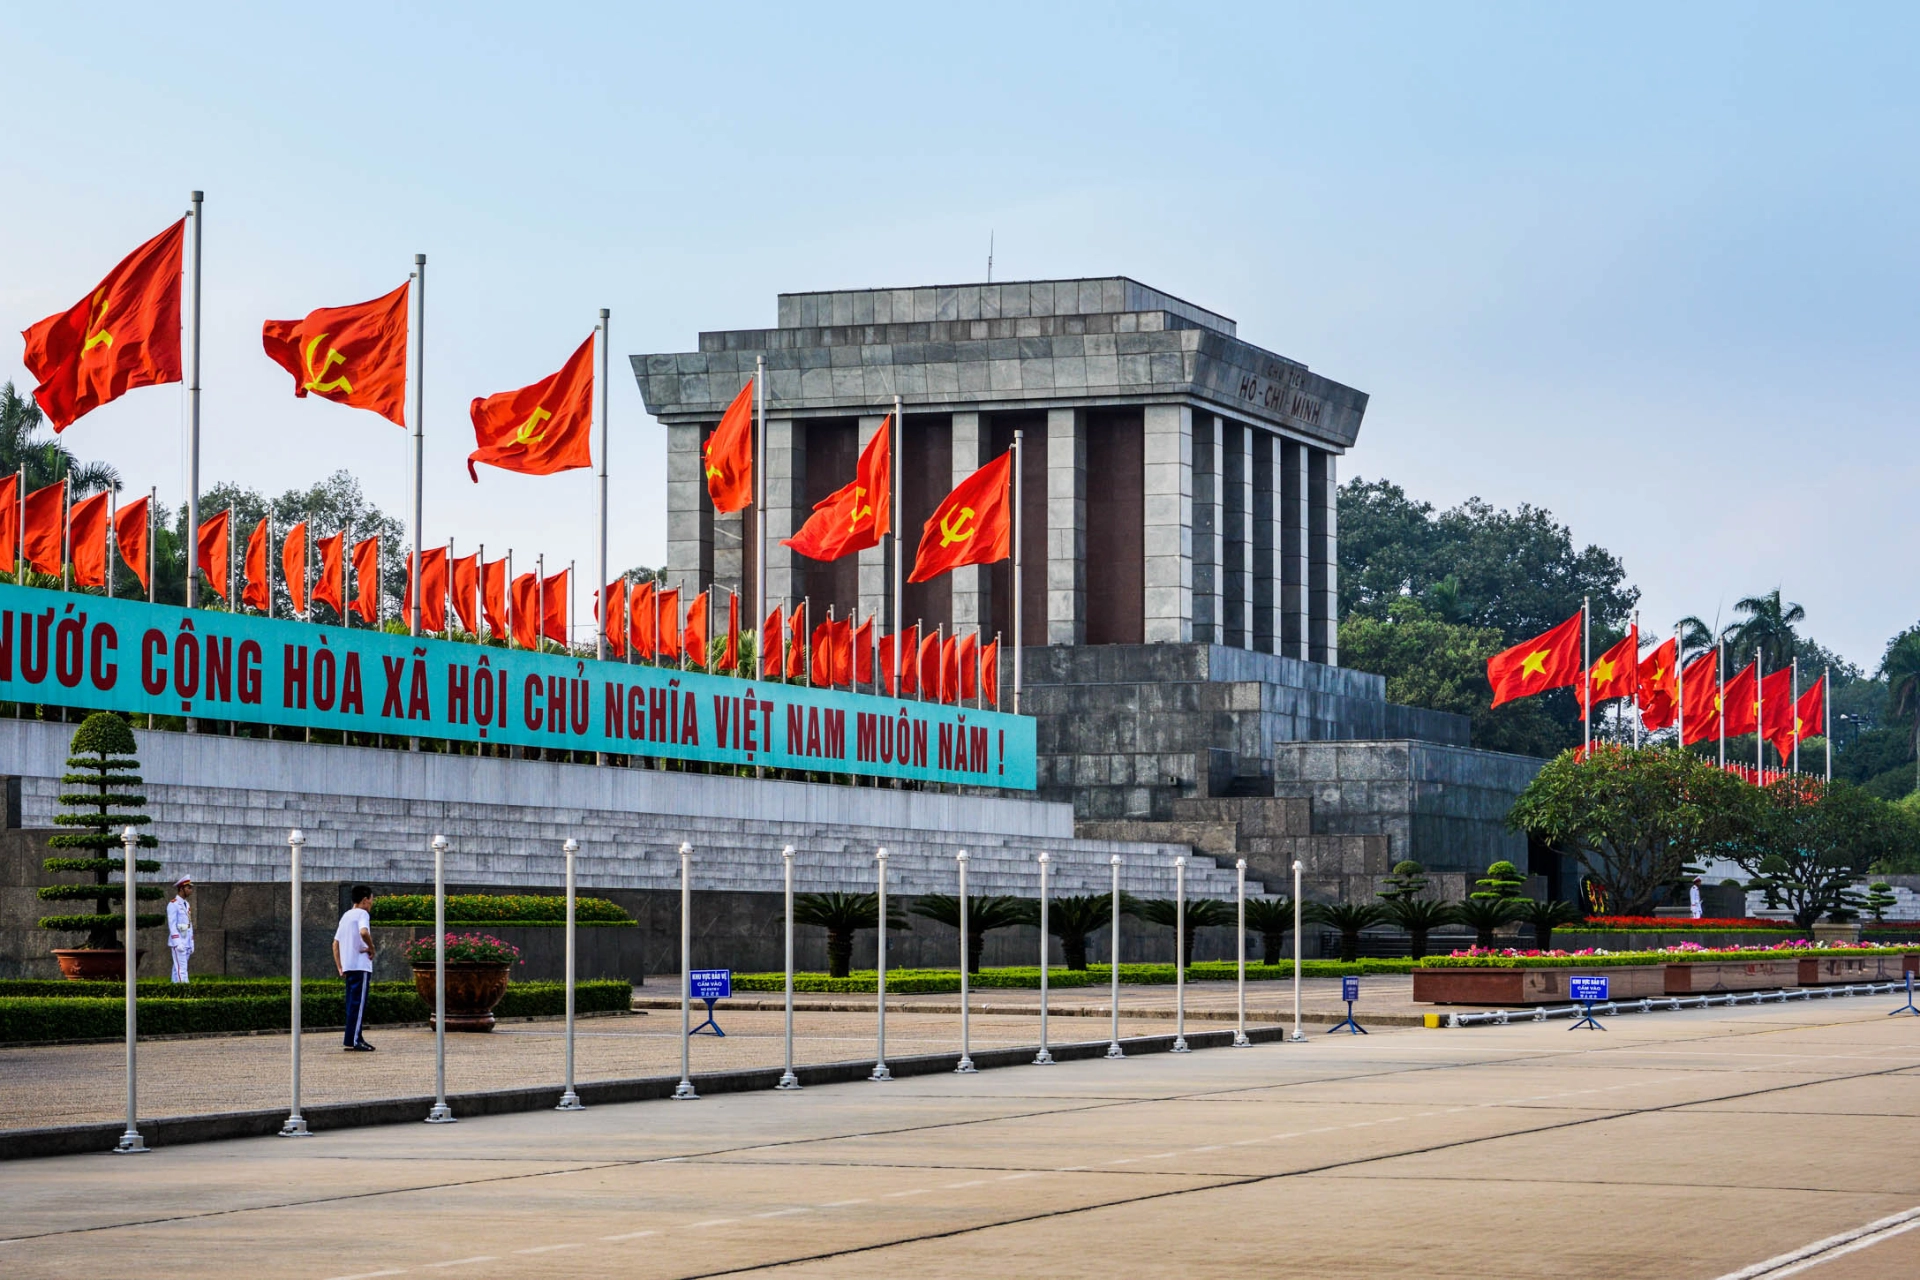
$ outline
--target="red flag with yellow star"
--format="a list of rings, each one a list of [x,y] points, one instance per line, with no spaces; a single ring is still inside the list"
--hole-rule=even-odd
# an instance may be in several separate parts
[[[1592,703],[1633,696],[1637,688],[1638,676],[1638,639],[1636,625],[1618,642],[1612,646],[1595,661],[1586,680],[1574,684],[1576,703],[1589,694]],[[1582,718],[1586,716],[1588,708],[1582,707]]]
[[[1637,701],[1643,725],[1648,731],[1657,731],[1675,724],[1678,698],[1676,667],[1677,641],[1670,638],[1640,661],[1637,694]]]
[[[1733,737],[1756,732],[1759,727],[1759,685],[1756,663],[1749,663],[1747,667],[1726,680],[1723,697],[1724,703],[1725,736]]]
[[[732,402],[703,448],[705,476],[715,511],[724,514],[741,510],[751,502],[753,490],[753,464],[752,431],[754,380],[750,378]]]
[[[1571,618],[1537,637],[1496,654],[1488,659],[1487,672],[1493,695],[1492,706],[1497,707],[1507,702],[1555,688],[1577,684],[1581,677],[1581,635],[1582,613],[1576,612]]]
[[[1827,733],[1826,714],[1826,676],[1824,675],[1809,688],[1802,692],[1796,704],[1791,738],[1782,752],[1783,759],[1789,758],[1794,743],[1813,736],[1823,736]],[[1776,741],[1776,749],[1781,745]]]
[[[126,256],[81,302],[26,329],[23,362],[39,381],[32,394],[58,433],[84,414],[137,387],[182,382],[180,296],[185,222],[183,218]]]
[[[371,410],[404,427],[409,285],[405,284],[390,293],[366,303],[314,310],[301,320],[264,321],[262,337],[265,354],[293,376],[296,398],[312,395],[348,406]]]
[[[469,474],[477,484],[476,461],[523,474],[542,475],[591,466],[590,443],[592,419],[594,338],[590,335],[557,373],[518,390],[472,400],[470,414],[479,447],[468,457]]]
[[[1761,734],[1776,747],[1784,764],[1790,756],[1793,734],[1795,703],[1793,684],[1794,674],[1791,667],[1782,667],[1765,675],[1761,683],[1759,717]]]
[[[1700,655],[1684,668],[1681,679],[1683,741],[1687,744],[1718,738],[1720,731],[1719,649],[1714,648]]]

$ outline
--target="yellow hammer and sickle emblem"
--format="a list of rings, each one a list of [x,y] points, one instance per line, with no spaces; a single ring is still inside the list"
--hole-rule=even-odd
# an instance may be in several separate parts
[[[303,384],[303,389],[324,394],[338,389],[351,394],[352,388],[348,379],[343,375],[330,381],[323,381],[329,368],[336,363],[344,364],[344,357],[332,347],[328,347],[326,356],[317,370],[314,366],[315,352],[329,334],[323,333],[309,341],[303,359],[309,380]]]
[[[705,471],[705,477],[710,480],[724,477],[723,471],[712,465],[711,458],[712,439],[710,438],[703,447],[703,455],[707,460],[707,465]]]
[[[545,431],[535,431],[540,424],[552,416],[550,412],[541,407],[537,407],[515,431],[513,441],[518,444],[531,445],[544,439]]]
[[[97,346],[104,346],[110,349],[113,343],[113,338],[110,332],[99,326],[103,324],[107,307],[107,294],[104,288],[96,292],[92,312],[87,327],[89,334],[85,339],[82,352],[83,357]]]
[[[955,542],[968,540],[974,535],[975,529],[967,526],[976,513],[972,508],[963,506],[958,508],[954,522],[950,525],[947,517],[943,515],[940,521],[941,538],[940,547],[945,547]]]
[[[867,492],[864,487],[856,486],[854,493],[854,503],[849,526],[850,531],[856,529],[862,519],[873,514],[873,508],[871,504],[863,508],[859,505],[858,498]]]

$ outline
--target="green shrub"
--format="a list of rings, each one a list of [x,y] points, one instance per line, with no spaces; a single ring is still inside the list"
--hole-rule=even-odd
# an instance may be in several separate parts
[[[53,819],[64,830],[48,838],[48,848],[81,851],[87,856],[52,856],[42,863],[46,871],[90,873],[90,882],[49,884],[36,891],[40,900],[62,902],[92,902],[92,912],[49,915],[38,920],[39,927],[54,932],[85,932],[83,948],[112,949],[121,945],[118,935],[124,925],[125,876],[118,887],[111,883],[111,873],[124,870],[123,829],[150,823],[152,818],[139,811],[147,797],[124,790],[140,785],[135,737],[124,719],[115,713],[97,712],[87,717],[72,736],[63,784],[80,789],[60,793],[59,800],[65,810]],[[163,897],[161,885],[134,885],[135,900],[156,901]],[[136,929],[163,925],[164,913],[137,912]],[[157,860],[135,858],[136,871],[155,872],[163,865]],[[157,848],[157,837],[145,833],[137,837],[138,848]]]
[[[889,970],[887,984],[889,994],[956,994],[960,988],[957,969],[915,970]],[[1369,958],[1350,963],[1328,960],[1305,960],[1302,976],[1315,977],[1409,973],[1416,965],[1405,959]],[[837,979],[820,973],[795,973],[795,992],[873,992],[876,985],[874,971],[868,970]],[[1038,966],[1015,967],[984,970],[970,979],[972,989],[1001,988],[1038,989]],[[1086,971],[1049,968],[1049,988],[1106,987],[1110,981],[1110,966],[1091,963]],[[1174,985],[1174,965],[1168,964],[1123,964],[1120,968],[1121,983],[1132,985]],[[784,975],[780,973],[734,974],[733,989],[737,992],[784,992]],[[1231,961],[1197,962],[1188,968],[1188,980],[1233,981],[1237,967]],[[1250,981],[1272,981],[1292,978],[1293,966],[1289,961],[1273,965],[1248,963],[1247,976]]]
[[[445,899],[445,918],[447,925],[498,924],[531,925],[565,925],[565,896],[535,895],[454,894]],[[375,925],[433,925],[434,897],[425,893],[376,896],[370,915]],[[609,900],[590,897],[575,897],[576,925],[633,925],[637,923],[624,909]]]

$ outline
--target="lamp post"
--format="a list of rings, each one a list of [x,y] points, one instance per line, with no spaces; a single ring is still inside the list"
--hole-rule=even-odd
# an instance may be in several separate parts
[[[1120,881],[1121,857],[1116,854],[1110,857],[1111,874],[1112,916],[1110,931],[1110,989],[1111,1019],[1110,1042],[1106,1055],[1109,1060],[1123,1059],[1125,1054],[1119,1040],[1120,1013],[1119,1008],[1119,989],[1121,898]]]
[[[795,848],[790,844],[782,849],[784,880],[785,933],[785,1016],[784,1020],[785,1068],[776,1086],[779,1090],[798,1090],[801,1086],[794,1069],[794,914],[793,860],[795,855]]]
[[[291,986],[290,1025],[291,1031],[291,1090],[290,1113],[279,1131],[279,1136],[288,1137],[312,1136],[301,1112],[301,1060],[303,1025],[302,873],[300,857],[306,838],[300,829],[289,831],[291,939],[290,952]]]
[[[435,969],[435,1030],[436,1100],[425,1121],[429,1123],[452,1123],[457,1121],[446,1101],[445,1076],[445,995],[446,989],[445,966],[445,901],[444,860],[449,844],[443,835],[436,834],[431,841],[434,863]]]
[[[975,1073],[976,1069],[970,1057],[970,1035],[969,1012],[970,1001],[968,903],[967,873],[969,860],[969,853],[963,849],[956,854],[958,873],[958,910],[960,950],[959,960],[961,1007],[961,1054],[954,1072],[961,1074]]]
[[[876,1064],[868,1079],[877,1082],[891,1081],[892,1077],[885,1060],[887,939],[887,848],[881,847],[876,851],[878,919],[877,944],[877,1041]]]
[[[566,919],[565,950],[565,1088],[555,1110],[576,1111],[584,1109],[575,1090],[575,995],[576,971],[576,857],[579,847],[577,840],[570,837],[563,844],[565,859],[565,911]]]
[[[1294,946],[1293,986],[1293,1029],[1289,1038],[1296,1043],[1306,1040],[1302,1029],[1302,943],[1301,938],[1302,916],[1302,879],[1303,863],[1297,860],[1292,863],[1293,878],[1294,924],[1293,934]]]
[[[138,832],[129,824],[122,832],[124,885],[125,991],[125,1021],[126,1127],[115,1149],[118,1154],[144,1153],[148,1150],[137,1127],[137,926],[136,888]]]
[[[1247,862],[1244,858],[1237,861],[1237,1027],[1233,1043],[1233,1047],[1250,1047],[1251,1043],[1246,1033],[1246,991],[1245,987],[1246,949],[1246,923],[1245,919]]]
[[[698,1095],[690,1079],[690,1043],[691,1031],[690,1010],[691,988],[690,965],[691,934],[690,917],[690,867],[694,849],[689,842],[683,842],[678,850],[681,861],[681,949],[682,1074],[672,1096],[674,1100],[698,1100]]]
[[[1186,857],[1175,858],[1176,882],[1176,953],[1174,963],[1176,971],[1176,1037],[1170,1051],[1177,1054],[1190,1052],[1184,1036],[1184,989],[1185,949],[1184,888]]]
[[[1040,1042],[1034,1065],[1052,1065],[1054,1061],[1048,1046],[1049,947],[1048,888],[1049,853],[1043,849],[1038,855],[1039,883]]]

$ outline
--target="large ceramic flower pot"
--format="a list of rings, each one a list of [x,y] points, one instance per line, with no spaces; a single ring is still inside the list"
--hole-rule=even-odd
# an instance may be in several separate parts
[[[493,1011],[503,996],[509,981],[509,964],[495,962],[449,962],[445,966],[447,984],[446,999],[447,1031],[488,1032],[496,1026]],[[430,962],[423,967],[415,966],[412,971],[417,993],[428,1007],[430,1024],[435,1003],[435,967]]]
[[[52,953],[56,958],[66,979],[76,981],[125,981],[125,953],[124,948],[104,949],[55,949]],[[145,949],[139,949],[136,954],[136,969],[147,953]]]

